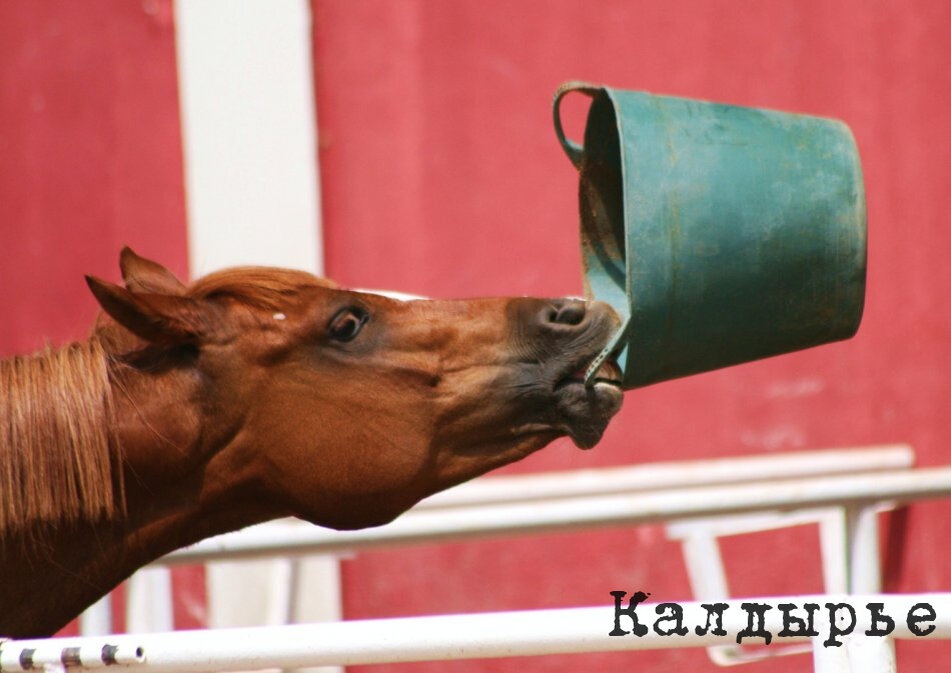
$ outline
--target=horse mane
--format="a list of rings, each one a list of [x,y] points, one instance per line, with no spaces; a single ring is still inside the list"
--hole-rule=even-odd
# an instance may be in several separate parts
[[[108,360],[102,340],[111,338],[103,334],[56,349],[49,347],[33,355],[0,360],[0,542],[16,533],[27,533],[39,523],[55,526],[59,523],[117,518],[125,513],[122,476],[118,444],[114,435],[113,403]],[[213,273],[189,285],[184,294],[194,298],[226,297],[253,309],[280,310],[290,297],[310,287],[336,287],[331,283],[303,271],[258,267],[240,267]]]
[[[59,523],[117,517],[124,513],[124,497],[117,445],[114,440],[113,405],[106,357],[98,338],[54,349],[49,347],[31,356],[18,356],[0,361],[0,542],[14,533],[24,533],[40,522],[54,526]]]

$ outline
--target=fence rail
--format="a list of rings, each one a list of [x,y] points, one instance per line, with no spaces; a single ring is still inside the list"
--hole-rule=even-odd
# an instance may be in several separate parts
[[[0,668],[7,673],[18,673],[68,664],[70,669],[100,669],[110,665],[104,660],[110,656],[115,666],[155,673],[195,673],[280,667],[287,668],[333,664],[348,665],[411,661],[443,660],[708,646],[735,642],[739,633],[749,627],[749,614],[740,604],[755,603],[767,606],[763,626],[775,639],[787,642],[805,641],[805,637],[776,638],[783,627],[779,604],[818,604],[815,650],[829,649],[837,660],[844,658],[821,643],[830,635],[829,619],[824,616],[826,603],[849,603],[855,607],[857,620],[850,634],[841,636],[846,660],[850,650],[862,651],[862,642],[883,643],[883,637],[863,635],[872,623],[866,603],[882,603],[881,612],[895,621],[891,637],[930,639],[951,638],[951,594],[921,594],[917,595],[820,595],[760,598],[724,601],[729,607],[723,611],[723,635],[717,635],[712,627],[701,635],[696,628],[707,624],[708,612],[701,602],[680,603],[684,626],[689,627],[686,635],[660,635],[673,625],[648,629],[644,635],[608,636],[615,623],[614,603],[593,607],[352,621],[330,623],[117,636],[11,641],[0,644]],[[935,626],[927,636],[915,636],[905,619],[915,604],[931,605],[937,616],[918,626],[926,629]],[[641,604],[635,609],[642,623],[653,625],[658,613],[658,604]],[[628,622],[621,622],[625,630],[631,630]],[[752,642],[764,642],[754,636]]]
[[[732,610],[723,616],[726,635],[691,630],[674,638],[650,629],[644,636],[610,637],[614,606],[409,618],[42,641],[7,642],[0,651],[0,669],[5,673],[61,665],[67,647],[70,667],[146,667],[149,673],[243,670],[257,668],[372,663],[703,646],[718,663],[735,663],[802,650],[802,646],[750,650],[737,645],[737,633],[748,626],[748,614],[737,608],[742,601],[726,598],[724,582],[705,582],[705,575],[722,575],[716,536],[811,522],[820,524],[826,596],[743,599],[769,605],[764,628],[779,633],[779,603],[849,602],[860,614],[865,602],[881,602],[896,624],[889,637],[866,636],[861,622],[840,648],[824,646],[818,639],[782,638],[780,643],[808,642],[817,672],[883,673],[896,670],[892,638],[914,637],[903,619],[915,603],[931,603],[937,614],[929,638],[951,638],[951,594],[879,595],[877,511],[887,505],[951,496],[951,467],[912,469],[914,456],[910,446],[894,446],[649,465],[537,475],[483,478],[428,499],[386,527],[340,533],[292,520],[273,522],[204,541],[157,560],[149,572],[167,572],[162,566],[236,559],[343,552],[401,545],[667,521],[670,533],[684,540],[685,554],[695,547],[705,550],[700,594],[705,600],[729,603]],[[707,613],[699,602],[681,603],[685,625],[700,626]],[[640,605],[638,614],[652,615],[656,605]]]
[[[169,565],[264,556],[345,552],[370,548],[541,532],[566,531],[754,511],[798,509],[824,505],[891,500],[907,501],[951,494],[951,468],[892,469],[911,466],[913,455],[908,447],[897,446],[883,449],[801,453],[782,456],[682,463],[678,471],[675,464],[520,477],[493,477],[454,489],[429,499],[386,526],[355,531],[333,531],[290,520],[268,523],[206,540],[163,557],[156,564]]]

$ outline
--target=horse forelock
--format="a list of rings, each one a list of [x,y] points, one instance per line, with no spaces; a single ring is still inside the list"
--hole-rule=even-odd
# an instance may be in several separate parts
[[[336,284],[303,271],[265,267],[237,267],[213,273],[198,279],[187,288],[187,295],[194,298],[210,298],[226,296],[241,303],[266,310],[277,310],[286,305],[289,300],[304,290],[317,287],[336,288]]]
[[[73,343],[59,349],[48,348],[32,356],[18,357],[0,361],[0,541],[14,533],[21,534],[42,523],[53,525],[64,522],[115,518],[124,512],[124,500],[117,444],[114,439],[113,404],[107,361],[100,342],[94,338],[89,341]]]

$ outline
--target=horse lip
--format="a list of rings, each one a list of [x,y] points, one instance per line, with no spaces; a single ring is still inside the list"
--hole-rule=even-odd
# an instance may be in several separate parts
[[[557,379],[554,387],[556,390],[566,385],[578,383],[584,383],[587,376],[587,370],[605,347],[606,343],[599,343],[597,348],[571,360],[569,364],[564,369],[564,374]],[[600,382],[622,386],[622,374],[616,358],[617,354],[611,354],[600,366],[594,378],[594,382]]]
[[[604,361],[595,373],[592,384],[597,383],[603,383],[621,387],[623,383],[623,377],[618,363],[615,356],[611,355]],[[591,365],[589,363],[568,376],[565,377],[559,381],[556,387],[577,383],[585,383],[587,376],[587,372]]]

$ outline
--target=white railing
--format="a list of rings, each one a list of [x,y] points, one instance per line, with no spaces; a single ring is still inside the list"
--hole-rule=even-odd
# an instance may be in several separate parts
[[[347,552],[371,548],[545,532],[578,530],[601,526],[632,525],[692,517],[780,509],[793,509],[854,502],[920,499],[947,492],[951,484],[951,468],[909,471],[914,455],[906,445],[870,449],[810,452],[751,458],[738,458],[507,477],[486,477],[433,496],[388,525],[355,531],[334,531],[293,520],[271,522],[207,540],[175,552],[155,562],[164,565],[280,555]]]
[[[636,607],[640,624],[651,626],[641,637],[633,634],[610,636],[616,617],[614,604],[593,607],[354,621],[302,625],[35,640],[9,641],[0,645],[0,669],[8,673],[22,673],[39,669],[62,669],[64,662],[71,668],[97,669],[112,664],[153,673],[191,673],[337,664],[349,665],[407,661],[443,660],[708,646],[732,642],[745,633],[755,642],[764,642],[758,634],[769,633],[774,640],[803,641],[805,637],[778,638],[783,628],[780,605],[791,603],[802,609],[808,602],[820,606],[814,624],[814,661],[819,671],[851,671],[863,673],[895,669],[880,666],[881,650],[889,647],[889,638],[864,633],[874,627],[883,630],[882,621],[873,622],[867,603],[881,603],[879,613],[893,620],[892,638],[951,638],[951,594],[841,596],[825,595],[731,600],[722,611],[722,634],[717,636],[716,621],[708,622],[709,612],[700,602],[680,603],[684,635],[665,635],[676,623],[656,630],[658,605],[645,603]],[[920,604],[931,606],[935,616],[915,626],[930,632],[922,637],[911,632],[908,615],[922,616]],[[749,613],[741,605],[754,602],[766,609],[762,627],[751,628]],[[856,621],[851,622],[841,607],[834,614],[825,605],[847,602],[855,607]],[[617,622],[625,632],[632,628],[623,614]],[[837,648],[827,642],[842,642]]]
[[[872,449],[815,452],[511,477],[487,477],[430,498],[388,526],[360,531],[335,532],[293,521],[274,522],[208,540],[158,560],[158,566],[263,556],[345,552],[377,547],[665,521],[671,537],[682,539],[696,597],[707,600],[728,598],[716,537],[804,523],[820,523],[826,592],[875,595],[880,592],[877,511],[891,504],[951,496],[951,468],[910,469],[914,458],[910,448],[902,445]],[[386,656],[372,661],[401,661],[443,657],[439,647],[460,650],[466,656],[495,656],[460,635],[455,644],[415,643],[399,655],[395,649],[380,653],[369,636],[364,655],[341,653],[335,644],[330,650],[308,650],[307,660],[266,659],[269,667],[358,662],[351,656]],[[586,611],[606,608],[581,608],[533,613],[502,613],[417,619],[442,620],[474,619],[492,628],[477,634],[479,642],[513,638],[525,642],[525,648],[506,645],[508,654],[541,653],[535,635],[523,630],[508,634],[507,615],[559,619],[580,628]],[[869,641],[860,637],[842,656],[838,648],[813,648],[817,670],[849,670],[861,658],[864,671],[895,670],[890,638]],[[706,645],[715,662],[729,665],[785,652],[783,647],[758,648],[753,654],[726,639],[668,639],[655,642],[621,646],[614,641],[558,651]],[[348,622],[287,628],[315,629],[322,639],[333,634],[372,628],[372,623]],[[430,628],[430,622],[387,620],[387,627],[409,623]],[[937,594],[926,598],[950,607],[947,596]],[[210,659],[203,658],[200,670],[226,670],[208,667]],[[931,637],[946,637],[943,625]],[[867,668],[870,656],[881,668]],[[270,639],[272,631],[253,631]],[[237,668],[255,667],[246,661]],[[888,597],[900,602],[911,597]],[[221,630],[234,637],[239,631]]]
[[[532,503],[545,507],[543,502],[589,496],[656,493],[666,490],[756,482],[788,478],[908,469],[915,458],[909,446],[894,445],[874,448],[818,451],[753,457],[674,462],[518,476],[486,476],[426,499],[405,516],[438,510],[458,512],[466,508],[477,517],[469,528],[472,536],[489,536],[503,533],[497,529],[490,530],[493,521],[504,522],[505,517],[471,507],[512,503]],[[285,552],[294,557],[314,553],[345,539],[353,543],[353,537],[341,538],[341,534],[287,519],[211,540],[164,558],[151,567],[136,574],[128,585],[126,624],[131,631],[167,630],[172,628],[170,582],[166,565],[252,557],[268,557]],[[267,612],[275,616],[293,614],[296,597],[286,576],[293,576],[298,566],[287,558],[270,580]],[[410,540],[405,529],[386,527],[363,532],[362,546],[393,545],[435,539],[423,520],[420,539]],[[106,598],[83,615],[80,631],[88,636],[112,631],[109,602]],[[452,539],[461,532],[452,518],[440,528]],[[530,524],[507,532],[512,534],[533,532]],[[829,584],[827,590],[845,590],[841,584]],[[827,556],[836,567],[841,565],[835,556]],[[410,518],[411,527],[420,520]],[[575,522],[581,528],[587,524]]]

